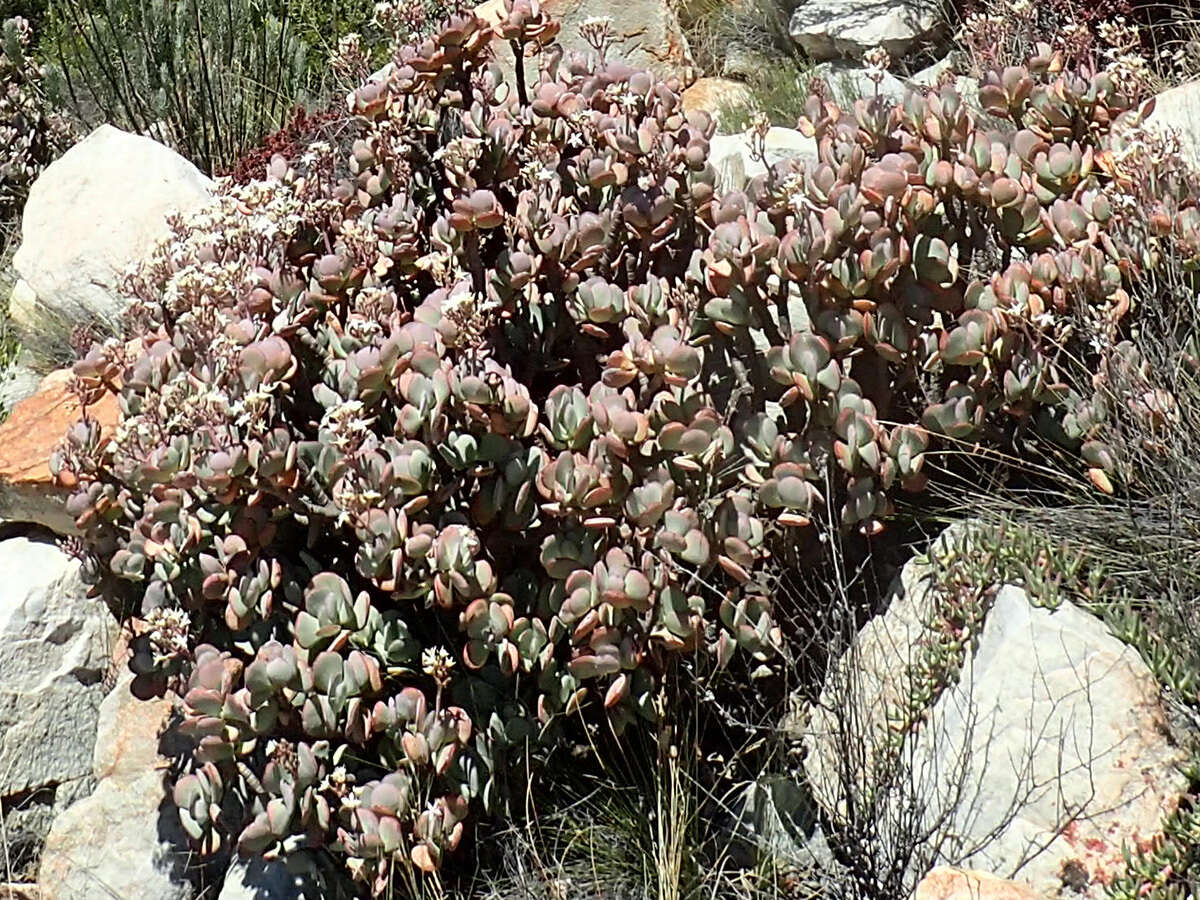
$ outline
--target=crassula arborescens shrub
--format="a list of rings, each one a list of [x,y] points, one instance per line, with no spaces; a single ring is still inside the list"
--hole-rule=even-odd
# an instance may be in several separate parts
[[[18,219],[31,186],[40,173],[70,142],[70,128],[64,118],[52,110],[47,96],[45,68],[33,58],[34,35],[29,21],[21,16],[0,20],[0,108],[0,201],[0,223]]]
[[[1106,136],[1132,105],[1099,74],[1061,73],[1052,54],[990,77],[979,97],[1006,128],[986,129],[949,86],[894,106],[875,98],[844,112],[814,96],[804,125],[818,140],[820,160],[782,164],[741,192],[715,196],[707,114],[682,111],[679,85],[605,59],[605,24],[589,23],[590,59],[558,53],[555,22],[520,0],[495,28],[470,15],[450,18],[435,38],[398,50],[391,73],[348,98],[362,130],[347,160],[320,144],[295,160],[274,159],[264,181],[225,186],[208,211],[174,224],[174,235],[132,279],[137,346],[99,345],[74,369],[85,401],[115,391],[124,417],[110,437],[85,418],[70,433],[54,464],[85,534],[90,573],[110,596],[137,599],[148,624],[133,666],[179,687],[183,732],[194,740],[193,768],[173,786],[183,824],[203,851],[230,839],[247,855],[325,849],[377,893],[397,865],[434,871],[458,845],[471,812],[498,808],[511,749],[553,739],[564,719],[605,715],[619,728],[655,717],[656,679],[673,653],[767,666],[781,648],[765,577],[773,550],[812,540],[825,520],[872,533],[882,527],[895,492],[924,487],[926,454],[937,445],[994,441],[1037,422],[1104,472],[1103,446],[1093,441],[1103,410],[1063,382],[1054,355],[1070,339],[1068,306],[1081,300],[1115,337],[1128,305],[1124,284],[1169,244],[1191,239],[1197,210],[1163,191],[1158,227],[1114,198],[1126,152]],[[537,78],[506,80],[490,55],[497,38],[544,61]]]

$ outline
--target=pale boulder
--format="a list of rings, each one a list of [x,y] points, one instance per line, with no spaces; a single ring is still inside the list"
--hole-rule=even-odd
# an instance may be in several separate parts
[[[1200,79],[1172,88],[1157,95],[1154,99],[1154,108],[1144,122],[1147,130],[1173,134],[1178,139],[1180,155],[1192,168],[1200,171]]]
[[[127,133],[103,124],[46,168],[33,185],[22,216],[21,243],[12,263],[22,283],[13,291],[10,314],[24,333],[37,334],[48,329],[67,336],[75,325],[94,321],[108,325],[117,321],[128,304],[120,283],[127,268],[143,259],[157,242],[169,233],[167,217],[171,212],[189,213],[210,198],[214,183],[179,154],[147,137]]]
[[[0,417],[7,417],[19,403],[35,393],[43,377],[37,372],[35,365],[26,364],[23,360],[11,364],[0,373]]]
[[[874,73],[858,65],[841,62],[823,62],[813,67],[812,77],[822,79],[829,87],[833,99],[842,109],[851,110],[858,99],[871,99],[878,96],[890,104],[897,104],[903,101],[909,89],[908,85],[890,72],[885,71],[877,74],[878,82],[873,77]]]
[[[327,894],[306,874],[294,874],[283,861],[267,861],[257,857],[246,861],[237,857],[228,870],[217,900],[317,900]]]
[[[943,82],[952,82],[958,94],[968,106],[975,110],[979,110],[978,92],[980,86],[978,80],[968,75],[961,74],[956,70],[953,59],[946,57],[908,77],[909,86],[919,89],[939,90]]]
[[[103,602],[89,597],[80,576],[80,564],[49,541],[20,536],[0,541],[0,701],[0,798],[43,790],[68,791],[72,785],[89,778],[98,716],[118,628]]]
[[[710,142],[709,162],[716,172],[718,192],[742,189],[750,179],[766,174],[769,167],[790,160],[814,162],[817,158],[817,148],[816,141],[791,128],[771,127],[766,135],[764,155],[760,157],[754,153],[750,136],[745,132],[727,135],[715,135]]]
[[[899,759],[903,768],[876,807],[880,842],[898,848],[919,834],[922,845],[936,847],[934,858],[914,861],[907,877],[914,888],[932,865],[962,866],[1021,882],[1037,896],[1056,896],[1067,872],[1086,898],[1104,897],[1103,884],[1124,867],[1122,847],[1152,841],[1188,786],[1179,768],[1186,755],[1169,734],[1156,680],[1136,651],[1119,641],[1098,618],[1064,600],[1054,610],[1033,606],[1026,592],[1010,585],[999,588],[986,615],[975,649],[967,653],[959,672],[927,708],[916,729],[897,744],[896,721],[910,721],[909,698],[928,696],[920,648],[944,603],[929,563],[919,558],[904,567],[887,610],[862,628],[852,650],[830,669],[824,694],[795,729],[806,746],[806,779],[815,799],[835,821],[847,815],[849,797],[861,804],[880,781],[879,766],[885,760]],[[946,534],[940,547],[952,547]]]
[[[857,634],[853,645],[828,672],[822,694],[797,724],[785,728],[806,744],[804,765],[810,790],[818,803],[837,818],[846,817],[850,790],[856,792],[855,801],[870,784],[877,783],[876,768],[891,746],[892,732],[889,723],[917,689],[914,672],[918,658],[918,649],[936,612],[939,598],[933,582],[933,571],[926,558],[920,557],[907,562],[893,584],[885,611],[869,620]],[[848,743],[858,751],[850,766],[855,784],[848,786],[844,748]],[[951,546],[951,536],[946,534],[934,547]]]
[[[696,77],[695,62],[673,5],[667,0],[630,0],[624,3],[600,3],[595,0],[542,0],[540,6],[545,13],[559,22],[561,27],[557,42],[566,53],[577,52],[585,56],[595,56],[594,52],[580,36],[579,27],[591,18],[602,17],[609,19],[614,38],[607,52],[607,59],[622,61],[635,68],[646,69],[662,77],[676,76],[685,87]],[[488,0],[474,9],[475,15],[494,25],[503,18],[503,0]],[[498,60],[506,71],[512,70],[513,56],[507,42],[497,39],[494,44]],[[536,79],[540,56],[526,58],[525,67],[528,83]]]
[[[1046,895],[1061,887],[1064,871],[1072,871],[1084,897],[1102,899],[1106,882],[1125,868],[1123,848],[1154,838],[1187,789],[1188,779],[1180,770],[1187,753],[1171,741],[1156,680],[1137,652],[1114,637],[1100,620],[1065,600],[1054,610],[1032,606],[1025,591],[1008,585],[999,591],[985,622],[976,651],[968,659],[957,685],[939,698],[917,738],[912,757],[914,771],[923,773],[922,793],[927,799],[926,817],[948,814],[948,828],[956,837],[941,850],[947,861],[1017,879]]]
[[[789,27],[792,39],[813,59],[824,60],[837,58],[860,59],[866,51],[881,46],[895,59],[900,59],[916,44],[934,39],[943,28],[944,18],[936,5],[928,0],[874,0],[870,2],[855,0],[804,0],[793,12]]]
[[[173,703],[167,698],[143,702],[131,694],[132,675],[127,670],[102,704],[92,765],[98,783],[95,792],[71,806],[56,819],[45,844],[39,876],[43,900],[91,900],[98,897],[137,898],[141,900],[190,900],[194,892],[185,872],[189,852],[165,784],[168,762],[159,755],[159,742]]]

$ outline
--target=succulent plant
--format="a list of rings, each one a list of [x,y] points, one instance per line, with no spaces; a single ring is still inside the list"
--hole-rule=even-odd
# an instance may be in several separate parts
[[[34,53],[36,39],[32,23],[21,15],[0,20],[0,73],[7,88],[0,100],[0,133],[5,136],[4,149],[0,155],[0,217],[7,221],[19,217],[32,184],[49,163],[70,145],[73,129],[53,104],[47,68]]]
[[[172,234],[130,280],[137,345],[95,347],[74,370],[82,402],[115,392],[123,421],[110,435],[87,416],[71,429],[51,466],[85,539],[91,576],[116,600],[189,613],[182,648],[157,663],[175,684],[192,759],[174,785],[183,826],[204,853],[234,841],[247,855],[321,851],[378,896],[400,866],[433,872],[458,850],[472,816],[503,807],[504,771],[526,759],[527,742],[554,742],[601,715],[618,731],[654,719],[656,687],[673,654],[709,654],[721,668],[775,666],[782,640],[767,590],[769,567],[831,526],[877,534],[891,516],[898,491],[921,491],[951,447],[996,446],[1018,454],[1030,428],[1078,454],[1080,471],[1102,490],[1119,491],[1121,474],[1103,434],[1110,414],[1090,376],[1140,364],[1122,341],[1134,316],[1128,288],[1167,251],[1200,251],[1200,216],[1189,180],[1153,166],[1152,215],[1131,213],[1123,125],[1140,114],[1103,74],[1071,73],[1041,57],[986,77],[979,99],[1005,130],[977,118],[950,86],[842,109],[815,95],[800,126],[816,140],[817,160],[782,165],[721,197],[708,155],[712,118],[683,106],[680,82],[553,48],[558,26],[533,0],[514,0],[492,26],[470,13],[449,17],[432,36],[396,49],[390,72],[347,98],[358,129],[345,161],[327,144],[273,163],[264,182],[224,186],[206,210],[171,222]],[[489,55],[495,36],[524,53],[550,53],[536,77],[511,84]],[[1131,393],[1130,411],[1152,425],[1172,415],[1171,397]],[[1064,360],[1081,359],[1093,371],[1075,379]]]
[[[351,636],[367,627],[371,611],[370,596],[365,590],[354,596],[347,582],[335,573],[323,572],[313,577],[304,591],[304,609],[297,616],[294,627],[297,645],[307,651],[318,651],[324,648],[345,646]]]
[[[182,826],[189,837],[198,843],[204,852],[215,852],[221,845],[221,831],[218,825],[221,815],[221,803],[224,791],[224,783],[218,767],[208,762],[194,772],[182,776],[174,785],[172,799],[178,809]]]

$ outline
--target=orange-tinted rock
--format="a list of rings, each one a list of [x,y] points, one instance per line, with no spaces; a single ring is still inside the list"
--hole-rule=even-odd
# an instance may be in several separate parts
[[[100,708],[93,762],[96,789],[57,817],[46,840],[38,874],[44,900],[88,900],[113,897],[147,900],[191,900],[193,892],[186,876],[189,852],[176,815],[169,800],[169,788],[165,780],[170,764],[160,753],[160,735],[168,721],[173,701],[171,697],[148,701],[139,700],[131,693],[132,673],[125,670]]]
[[[706,111],[716,119],[719,125],[722,110],[727,107],[748,102],[751,98],[751,91],[745,83],[730,79],[713,77],[704,77],[698,79],[681,94],[685,111],[700,110]]]
[[[1006,880],[983,872],[947,867],[937,867],[929,872],[917,887],[913,900],[1042,900],[1041,896],[1028,886],[1019,882]]]
[[[69,389],[71,374],[69,370],[60,370],[47,376],[34,394],[18,404],[0,428],[0,521],[36,523],[63,534],[75,532],[71,517],[66,513],[65,503],[70,491],[56,484],[49,467],[49,459],[72,424],[79,420],[81,411],[78,399]],[[98,420],[104,428],[111,429],[119,419],[116,397],[109,394],[88,409],[88,414]]]

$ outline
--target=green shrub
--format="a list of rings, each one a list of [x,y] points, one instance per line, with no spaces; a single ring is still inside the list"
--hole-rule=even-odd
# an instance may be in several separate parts
[[[707,113],[682,111],[679,85],[605,60],[607,24],[585,24],[593,58],[551,56],[534,83],[509,82],[489,58],[494,29],[470,15],[451,17],[433,39],[398,49],[389,79],[358,88],[350,102],[362,130],[347,161],[318,144],[297,160],[274,159],[267,181],[227,186],[207,211],[184,223],[132,281],[138,351],[108,340],[74,367],[84,403],[116,391],[124,421],[110,436],[87,418],[73,428],[52,464],[85,537],[86,571],[114,604],[147,620],[132,664],[144,681],[174,684],[193,753],[173,789],[184,827],[205,853],[232,839],[244,855],[312,853],[338,861],[373,894],[440,869],[475,813],[501,813],[531,749],[605,720],[617,732],[656,720],[659,677],[676,658],[768,675],[782,645],[772,614],[771,571],[821,539],[816,520],[877,534],[899,493],[922,490],[932,453],[974,446],[1019,448],[1018,436],[1040,428],[1087,461],[1097,482],[1113,488],[1094,397],[1065,381],[1056,358],[1068,352],[1097,369],[1128,325],[1125,281],[1167,244],[1194,252],[1200,214],[1186,186],[1162,179],[1152,210],[1129,207],[1125,171],[1141,151],[1108,135],[1133,104],[1102,74],[1063,72],[1049,52],[986,80],[979,99],[1010,130],[984,131],[950,86],[894,107],[876,99],[846,111],[810,97],[804,126],[818,139],[818,163],[783,162],[740,192],[714,197]],[[495,31],[531,52],[551,46],[558,27],[527,0],[517,0]],[[1094,335],[1075,328],[1074,303],[1104,323]]]
[[[765,116],[772,125],[793,128],[799,119],[806,115],[808,92],[800,88],[807,80],[806,71],[790,60],[781,60],[769,65],[765,65],[745,82],[748,92],[744,97],[736,96],[722,103],[716,113],[723,132],[735,133],[747,130],[753,125],[757,116]]]
[[[281,127],[299,104],[325,99],[332,85],[328,61],[343,36],[363,28],[370,21],[372,5],[366,0],[330,3],[291,3],[280,0],[53,0],[40,52],[63,74],[60,103],[87,128],[105,121],[167,142],[208,172],[224,171],[265,136]]]
[[[695,61],[702,70],[711,75],[729,74],[728,69],[756,63],[755,70],[797,64],[801,55],[789,32],[790,14],[785,5],[769,0],[740,0],[736,4],[721,0],[686,0],[676,5],[677,13]]]

